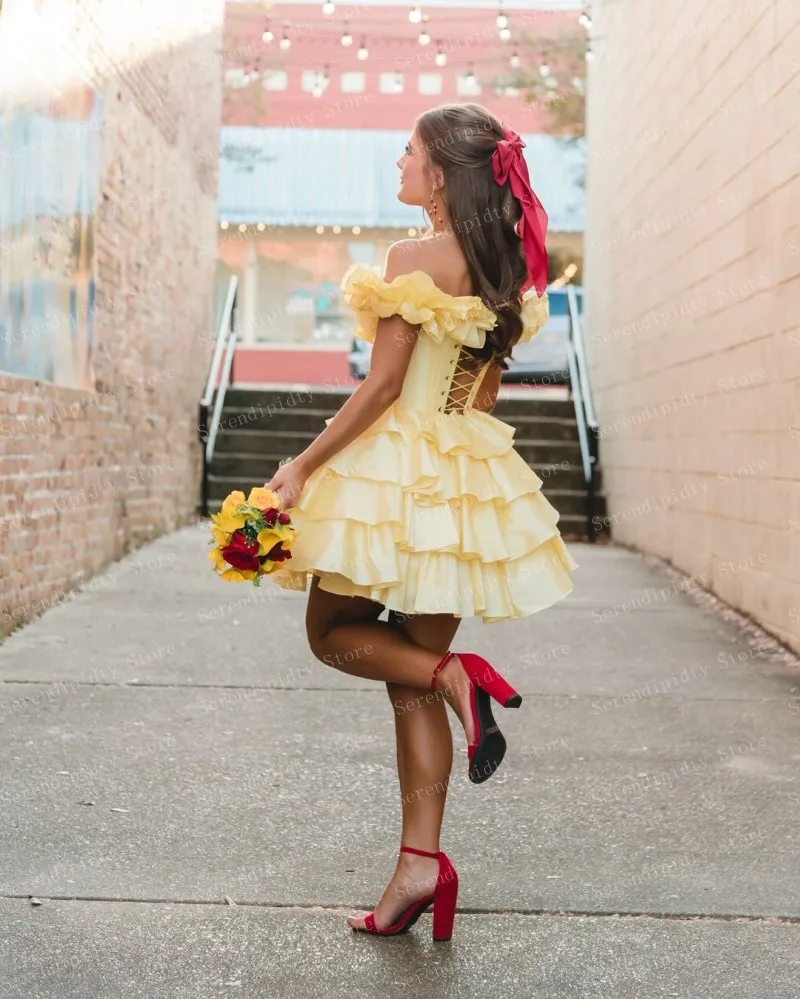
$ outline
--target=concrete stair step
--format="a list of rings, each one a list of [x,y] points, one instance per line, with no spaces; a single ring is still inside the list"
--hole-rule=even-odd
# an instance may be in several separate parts
[[[299,447],[294,451],[256,450],[242,453],[224,452],[215,455],[211,467],[211,475],[223,478],[231,478],[249,481],[251,485],[259,484],[274,473],[283,458],[300,452],[303,447]],[[529,460],[521,450],[523,457],[545,484],[553,484],[558,483],[559,487],[581,490],[584,486],[583,470],[579,460],[571,460],[563,455],[563,447],[553,451],[554,457],[557,453],[562,456],[549,461],[541,446],[537,443],[531,447],[531,456]],[[272,436],[266,444],[274,443]]]

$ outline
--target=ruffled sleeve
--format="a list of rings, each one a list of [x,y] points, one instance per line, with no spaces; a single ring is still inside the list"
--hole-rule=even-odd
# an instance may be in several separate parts
[[[518,342],[523,343],[528,341],[542,328],[549,318],[549,299],[546,291],[539,298],[533,289],[522,298],[521,308],[521,316],[523,324],[523,332]]]
[[[340,286],[345,302],[355,313],[357,320],[356,336],[369,342],[374,342],[378,319],[398,314],[411,325],[420,325],[421,331],[440,343],[445,336],[471,347],[482,347],[485,341],[485,332],[496,325],[496,317],[477,296],[452,296],[442,292],[425,272],[417,270],[397,277],[390,282],[386,282],[364,265],[354,263],[346,272]]]

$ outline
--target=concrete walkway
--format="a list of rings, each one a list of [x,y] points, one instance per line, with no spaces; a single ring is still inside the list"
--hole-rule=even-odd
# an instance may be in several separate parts
[[[510,751],[498,775],[479,788],[468,783],[463,739],[454,721],[456,761],[443,844],[459,870],[461,888],[453,941],[434,946],[427,914],[405,938],[381,939],[352,934],[343,917],[376,901],[394,865],[400,819],[391,712],[384,688],[325,668],[306,651],[303,594],[221,584],[206,570],[206,526],[186,528],[137,552],[0,646],[0,992],[3,999],[217,999],[239,997],[585,999],[797,999],[800,988],[800,669],[678,583],[679,577],[624,549],[574,546],[576,592],[550,611],[503,626],[464,621],[455,647],[486,653],[526,697],[519,712],[500,712]]]

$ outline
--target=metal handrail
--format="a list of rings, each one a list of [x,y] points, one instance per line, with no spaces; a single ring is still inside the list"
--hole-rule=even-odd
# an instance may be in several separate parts
[[[576,292],[574,286],[567,284],[567,295],[572,337],[575,346],[582,397],[585,405],[588,426],[597,427],[589,382],[586,358]]]
[[[570,377],[570,387],[575,410],[582,464],[587,490],[587,535],[590,542],[595,542],[597,533],[594,521],[594,514],[596,502],[596,473],[598,461],[598,426],[592,401],[584,343],[576,292],[574,286],[567,284],[567,296],[570,320],[570,334],[568,354]]]
[[[226,393],[231,381],[232,368],[238,336],[234,320],[238,280],[236,276],[230,276],[225,300],[218,328],[204,392],[199,404],[198,434],[203,445],[202,458],[201,511],[205,517],[209,513],[208,473],[215,446]],[[209,406],[214,402],[211,428],[208,427]],[[223,367],[220,373],[220,361]]]

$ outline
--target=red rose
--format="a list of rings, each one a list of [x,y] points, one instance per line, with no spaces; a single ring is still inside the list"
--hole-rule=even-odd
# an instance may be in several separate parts
[[[269,508],[262,511],[267,526],[272,527],[279,517],[279,510],[276,508]]]
[[[285,525],[290,523],[291,518],[289,514],[285,512],[280,512],[278,519],[280,524]]]
[[[240,570],[258,570],[260,566],[258,555],[259,545],[258,541],[250,541],[242,532],[238,531],[233,534],[230,542],[222,551],[222,556],[228,564]]]
[[[291,557],[291,551],[282,549],[280,541],[267,552],[265,557],[271,561],[281,562]]]

